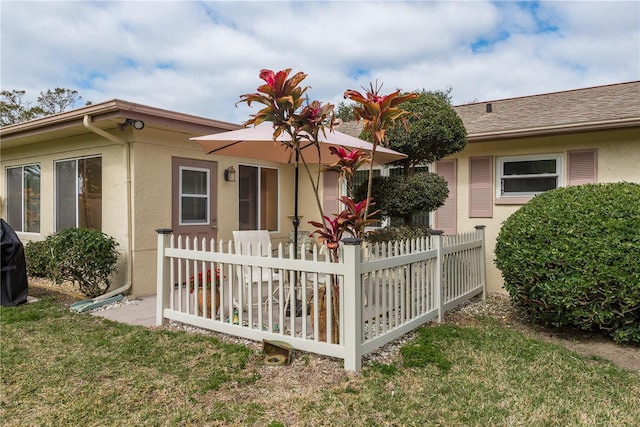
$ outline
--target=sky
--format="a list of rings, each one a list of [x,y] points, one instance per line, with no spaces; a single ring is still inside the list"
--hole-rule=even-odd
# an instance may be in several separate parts
[[[640,1],[538,1],[534,2],[488,1],[227,1],[207,2],[175,1],[0,1],[0,86],[2,90],[26,90],[25,101],[34,102],[40,92],[59,87],[77,90],[83,101],[98,103],[115,98],[170,110],[240,124],[260,108],[236,104],[242,94],[257,92],[260,69],[304,71],[310,100],[339,104],[346,89],[360,90],[372,83],[383,84],[382,92],[451,89],[453,105],[485,101],[640,80]]]

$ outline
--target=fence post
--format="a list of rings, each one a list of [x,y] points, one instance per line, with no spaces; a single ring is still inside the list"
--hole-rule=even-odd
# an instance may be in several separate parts
[[[480,254],[480,279],[483,287],[482,296],[482,300],[486,300],[486,252],[485,229],[486,225],[477,225],[475,227],[476,231],[482,242],[481,247]]]
[[[346,238],[342,240],[344,247],[344,279],[343,294],[344,324],[340,326],[344,332],[343,336],[344,338],[343,342],[345,354],[344,363],[344,369],[357,372],[361,371],[362,361],[362,293],[361,270],[361,239],[353,238]]]
[[[156,325],[160,327],[163,323],[163,315],[164,309],[168,307],[170,292],[169,275],[170,261],[165,255],[165,249],[168,247],[170,240],[171,229],[157,229],[157,284],[156,299]]]
[[[444,318],[443,308],[444,302],[444,296],[443,263],[444,261],[442,253],[443,239],[442,237],[444,233],[442,230],[430,230],[430,234],[437,253],[435,270],[434,274],[436,283],[435,284],[435,303],[438,308],[438,323],[443,322]]]

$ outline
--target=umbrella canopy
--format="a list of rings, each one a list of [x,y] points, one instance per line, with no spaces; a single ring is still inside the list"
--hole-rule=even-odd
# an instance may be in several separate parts
[[[254,158],[285,163],[295,163],[295,153],[273,141],[273,127],[264,125],[191,138],[202,146],[206,153],[249,158]],[[329,147],[342,147],[352,150],[358,148],[370,154],[374,146],[368,142],[340,132],[327,130],[326,138],[321,132],[319,136],[320,144],[320,157],[317,149],[307,141],[301,142],[301,153],[306,163],[311,164],[317,163],[326,164],[333,163],[339,159],[330,154]],[[380,165],[405,158],[406,155],[378,145],[376,152],[374,164]],[[287,141],[288,134],[280,137],[277,141]]]
[[[295,152],[279,143],[273,141],[273,127],[266,125],[254,127],[250,127],[198,137],[190,138],[200,144],[207,154],[216,154],[239,157],[267,160],[283,163],[295,163],[294,188],[294,216],[292,220],[294,231],[294,248],[298,248],[298,229],[300,221],[298,214],[298,160]],[[301,159],[308,164],[330,164],[339,160],[329,152],[329,147],[343,147],[350,150],[359,148],[366,152],[371,153],[374,146],[368,142],[340,132],[332,131],[327,131],[327,136],[319,134],[320,146],[320,151],[307,141],[302,141],[300,147]],[[403,159],[406,155],[384,147],[380,146],[376,148],[374,163],[379,165]],[[277,141],[287,141],[288,135],[284,134]],[[297,259],[297,249],[295,255]]]

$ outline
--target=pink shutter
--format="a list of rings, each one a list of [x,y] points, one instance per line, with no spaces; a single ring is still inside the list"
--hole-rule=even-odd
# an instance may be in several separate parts
[[[322,203],[323,201],[323,209],[324,215],[331,217],[333,214],[337,214],[340,210],[340,204],[338,200],[339,196],[339,176],[337,171],[327,171],[323,173],[322,193],[323,195]]]
[[[493,206],[493,180],[492,157],[471,157],[469,161],[470,200],[469,217],[491,218],[493,214],[492,210]]]
[[[435,213],[435,229],[442,230],[446,234],[455,234],[457,231],[457,202],[456,159],[446,160],[437,162],[436,167],[437,174],[443,177],[447,183],[449,191],[448,197],[445,201],[444,205],[437,209]]]
[[[597,149],[588,149],[586,150],[582,150],[568,151],[568,161],[567,159],[568,174],[567,172],[568,180],[567,184],[571,186],[589,183],[593,183],[597,182]]]

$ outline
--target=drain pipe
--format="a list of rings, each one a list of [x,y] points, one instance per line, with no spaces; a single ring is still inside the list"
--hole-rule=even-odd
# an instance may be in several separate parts
[[[87,311],[94,308],[119,300],[123,298],[121,294],[129,290],[132,284],[132,229],[131,198],[131,175],[130,152],[130,144],[129,142],[93,125],[91,115],[85,115],[83,119],[83,124],[86,129],[104,138],[123,146],[125,154],[126,182],[126,201],[127,223],[127,250],[128,254],[127,265],[127,277],[126,284],[119,288],[92,299],[78,302],[72,305],[72,309],[79,312]]]

